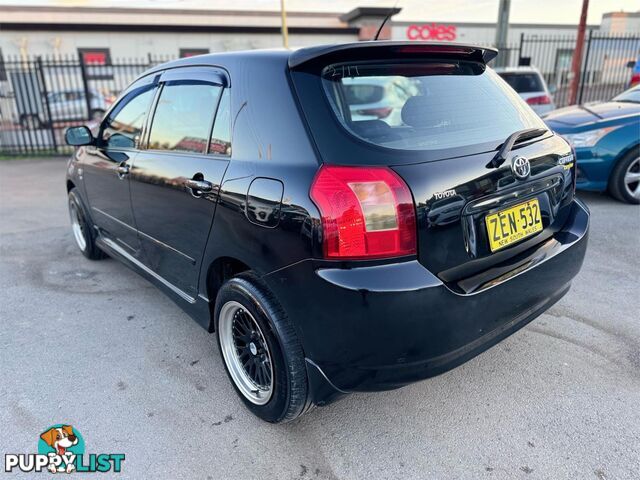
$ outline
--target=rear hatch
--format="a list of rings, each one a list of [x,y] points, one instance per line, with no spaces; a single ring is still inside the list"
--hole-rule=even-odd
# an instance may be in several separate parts
[[[461,293],[472,293],[516,268],[522,268],[531,252],[550,239],[565,223],[573,196],[575,169],[570,148],[566,142],[552,133],[522,99],[485,64],[496,54],[493,50],[459,45],[389,42],[366,42],[352,45],[301,50],[293,54],[290,61],[291,76],[305,116],[323,161],[328,164],[391,167],[411,189],[417,215],[418,260],[428,269]],[[375,119],[354,117],[350,98],[367,96],[367,88],[374,82],[386,85],[384,98],[378,99],[380,115]],[[509,136],[513,142],[504,146]],[[518,137],[512,134],[527,131]]]

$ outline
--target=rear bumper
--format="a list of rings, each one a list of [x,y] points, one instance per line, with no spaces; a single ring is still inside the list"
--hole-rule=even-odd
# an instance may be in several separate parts
[[[462,294],[445,284],[416,261],[350,269],[320,268],[310,259],[264,276],[265,280],[295,323],[305,351],[313,399],[320,405],[346,392],[392,389],[445,372],[474,357],[525,325],[547,309],[568,291],[571,280],[580,270],[586,249],[589,223],[588,209],[579,201],[574,199],[571,212],[564,228],[548,240],[519,257],[513,268],[505,273],[504,265],[497,269],[500,275],[473,294]]]

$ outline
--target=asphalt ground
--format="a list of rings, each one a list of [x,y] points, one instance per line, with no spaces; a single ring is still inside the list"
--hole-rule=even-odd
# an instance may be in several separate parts
[[[76,250],[68,223],[63,160],[0,161],[0,442],[4,470],[4,453],[35,453],[39,434],[51,424],[70,423],[83,434],[87,452],[126,454],[121,474],[102,474],[102,478],[243,479],[640,479],[640,207],[621,204],[604,195],[580,194],[592,211],[591,235],[585,265],[565,298],[522,330],[466,364],[438,377],[391,392],[352,395],[331,406],[318,408],[296,422],[280,426],[263,423],[245,410],[227,379],[213,334],[209,335],[157,289],[115,260],[89,262]],[[72,478],[95,478],[97,474],[74,474]],[[46,473],[21,475],[41,478]]]

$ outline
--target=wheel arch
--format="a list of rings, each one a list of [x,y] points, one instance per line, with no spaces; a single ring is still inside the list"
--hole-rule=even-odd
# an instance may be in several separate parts
[[[619,183],[621,178],[620,175],[624,175],[623,167],[629,158],[632,162],[640,156],[640,141],[634,143],[620,152],[612,164],[607,181],[607,190],[612,196],[618,200],[626,203],[637,204],[638,200],[633,194],[629,197],[626,189],[626,185]],[[624,178],[622,180],[624,183]]]
[[[242,261],[236,258],[228,256],[222,256],[217,258],[208,266],[206,279],[206,289],[209,302],[210,318],[207,330],[212,333],[215,329],[215,300],[220,289],[224,282],[233,277],[243,272],[251,270],[251,267]]]
[[[611,182],[611,176],[618,164],[629,155],[629,153],[637,149],[640,151],[640,140],[636,140],[638,141],[633,142],[620,151],[611,163],[611,166],[608,174],[607,183]]]

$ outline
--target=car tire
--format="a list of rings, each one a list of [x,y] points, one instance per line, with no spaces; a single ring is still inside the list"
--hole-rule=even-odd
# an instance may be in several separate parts
[[[250,272],[245,272],[224,282],[217,295],[215,309],[215,316],[218,344],[226,371],[238,395],[249,410],[264,421],[278,423],[291,421],[310,410],[312,405],[309,399],[307,378],[303,350],[292,324],[275,297],[257,276]]]
[[[632,204],[640,204],[640,148],[634,148],[621,159],[615,166],[611,175],[609,183],[609,191],[612,196],[620,201]],[[637,177],[639,181],[629,182],[631,174],[634,181]]]
[[[103,259],[107,256],[103,251],[98,248],[95,242],[95,232],[92,224],[86,215],[86,211],[78,194],[76,188],[72,188],[68,194],[68,206],[73,236],[76,244],[79,249],[86,258],[93,260]]]

